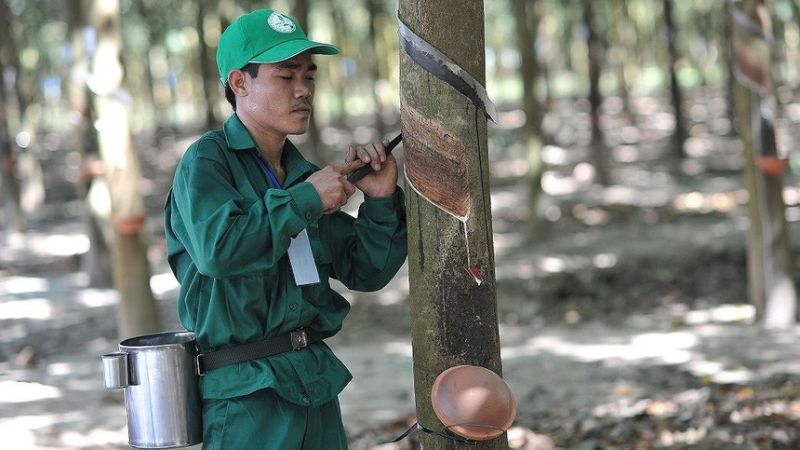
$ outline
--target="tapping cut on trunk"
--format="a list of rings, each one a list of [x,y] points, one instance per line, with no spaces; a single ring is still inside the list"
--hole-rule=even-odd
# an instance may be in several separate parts
[[[468,218],[471,204],[466,145],[459,138],[456,132],[450,130],[438,120],[426,117],[414,108],[401,95],[401,118],[405,157],[405,175],[416,192],[437,207],[463,221]]]

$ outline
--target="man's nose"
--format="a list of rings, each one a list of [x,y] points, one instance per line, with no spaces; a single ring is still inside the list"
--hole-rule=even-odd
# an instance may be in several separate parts
[[[298,83],[295,87],[295,95],[298,97],[307,97],[313,95],[313,89],[306,80],[302,80],[302,81]]]

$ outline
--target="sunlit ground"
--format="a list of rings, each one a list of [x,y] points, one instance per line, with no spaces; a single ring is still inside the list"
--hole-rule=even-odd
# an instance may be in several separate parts
[[[507,379],[520,399],[539,389],[546,389],[555,373],[548,373],[556,366],[569,363],[578,374],[583,370],[614,372],[626,367],[671,367],[712,383],[748,383],[776,373],[800,373],[800,351],[788,350],[798,338],[798,330],[764,335],[753,325],[754,311],[750,305],[730,304],[701,309],[682,309],[682,325],[672,330],[629,328],[613,329],[589,322],[582,327],[555,326],[532,333],[519,325],[501,325],[502,354]],[[115,343],[106,339],[86,343],[86,349],[80,354],[50,357],[31,370],[19,369],[7,363],[0,367],[0,434],[14,449],[81,449],[126,448],[124,409],[119,393],[103,391],[98,356],[114,349]],[[355,379],[342,395],[342,405],[349,431],[363,431],[377,422],[393,422],[413,413],[411,342],[405,337],[386,337],[370,342],[334,343],[338,353],[354,373]],[[22,320],[53,325],[88,310],[113,306],[117,297],[111,289],[90,289],[85,275],[78,272],[54,278],[43,276],[6,276],[0,282],[0,319],[5,323],[0,342],[13,342],[26,336]],[[570,402],[586,402],[596,417],[623,416],[645,409],[652,414],[667,414],[692,395],[703,395],[686,391],[682,397],[665,400],[639,398],[645,387],[621,378],[603,394],[593,392],[580,399],[580,391]],[[585,267],[608,268],[616,264],[617,256],[611,251],[591,255],[532,255],[520,264],[498,264],[498,279],[523,278]],[[61,257],[84,249],[79,239],[50,240],[48,245],[17,245],[16,250]],[[407,295],[408,277],[404,271],[384,290],[368,300],[386,306],[402,304]],[[177,285],[170,272],[160,272],[151,277],[151,287],[158,298],[173,295]],[[730,355],[741,351],[764,360],[760,368],[736,365]],[[700,437],[689,434],[663,436],[662,441],[690,442]],[[499,211],[510,206],[502,195],[494,197],[493,205]],[[736,420],[745,420],[764,411],[744,411]],[[798,415],[799,405],[791,404],[786,407]],[[501,244],[497,253],[509,252]]]
[[[754,309],[738,297],[723,304],[699,309],[676,304],[676,317],[661,317],[670,324],[643,326],[635,321],[616,328],[597,323],[575,311],[567,311],[563,323],[530,325],[525,323],[503,324],[500,329],[505,375],[520,400],[521,416],[545,394],[559,391],[561,405],[591,412],[592,417],[627,417],[644,412],[652,416],[668,416],[707,394],[698,388],[659,398],[644,397],[649,388],[629,372],[646,368],[689,375],[708,385],[742,384],[741,396],[749,396],[746,386],[775,374],[800,374],[800,351],[797,347],[799,329],[765,334],[754,323]],[[613,222],[615,208],[631,207],[653,213],[642,217],[655,223],[662,217],[698,214],[730,215],[731,221],[696,231],[689,240],[700,243],[729,238],[731,231],[747,229],[740,212],[748,200],[738,181],[723,177],[688,186],[676,184],[669,173],[635,164],[653,157],[647,148],[633,145],[635,141],[664,134],[672,125],[668,116],[654,114],[651,129],[620,127],[612,151],[615,161],[631,164],[620,169],[620,182],[604,188],[595,185],[596,171],[584,155],[569,146],[547,145],[542,154],[548,166],[541,183],[546,194],[555,199],[544,214],[552,223],[568,217],[586,226],[589,231],[569,236],[569,244],[580,249],[568,253],[553,243],[553,251],[518,252],[525,239],[515,228],[530,217],[530,209],[519,201],[527,187],[522,183],[492,192],[492,213],[498,220],[494,235],[498,283],[557,274],[615,268],[630,248],[592,247],[591,231]],[[103,390],[98,356],[116,348],[113,340],[96,338],[75,354],[47,356],[40,360],[22,344],[10,361],[0,364],[0,436],[11,449],[93,449],[128,448],[122,394]],[[334,341],[335,349],[356,377],[341,396],[347,431],[358,434],[379,423],[398,421],[414,412],[410,339],[405,336],[375,336],[367,341]],[[0,279],[0,345],[18,344],[29,336],[28,323],[38,330],[78,321],[88,310],[113,315],[117,296],[111,289],[90,289],[86,275],[69,268],[67,276],[11,274]],[[89,245],[79,223],[44,232],[4,235],[0,251],[0,262],[41,260],[59,264],[85,252]],[[387,289],[367,297],[345,294],[353,302],[369,301],[384,307],[402,307],[408,294],[408,277],[404,269]],[[705,169],[703,164],[717,164],[714,144],[696,136],[686,146],[694,161],[683,169],[687,174]],[[523,179],[529,167],[525,157],[513,156],[491,163],[492,176],[502,179]],[[159,300],[169,302],[179,285],[162,263],[149,282]],[[656,440],[663,445],[698,442],[705,436],[703,429],[663,434]],[[800,188],[788,184],[784,189],[789,222],[800,221]],[[777,412],[753,407],[737,412],[730,420],[745,422]],[[516,129],[525,119],[513,110],[501,117],[500,128]],[[791,402],[774,406],[790,416],[800,418],[800,403]],[[675,223],[675,239],[687,236]],[[338,142],[343,139],[328,132],[324,138]],[[552,386],[577,386],[565,393]],[[653,250],[639,241],[640,253]],[[723,130],[731,124],[719,123],[711,125]],[[354,214],[357,197],[347,208]],[[354,139],[368,139],[366,130]]]

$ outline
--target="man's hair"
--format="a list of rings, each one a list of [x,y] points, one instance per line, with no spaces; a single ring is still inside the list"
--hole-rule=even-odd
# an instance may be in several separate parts
[[[258,74],[260,63],[247,63],[241,70],[247,73],[252,78],[256,78]],[[227,100],[231,105],[234,111],[236,110],[236,99],[235,95],[229,85],[229,82],[226,82],[225,87],[225,96]]]

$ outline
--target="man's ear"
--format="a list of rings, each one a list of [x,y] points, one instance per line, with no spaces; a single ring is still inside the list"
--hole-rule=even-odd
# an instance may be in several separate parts
[[[238,97],[242,97],[247,95],[247,81],[244,72],[241,70],[232,70],[228,76],[228,84],[234,94]]]

